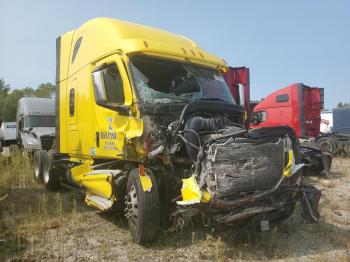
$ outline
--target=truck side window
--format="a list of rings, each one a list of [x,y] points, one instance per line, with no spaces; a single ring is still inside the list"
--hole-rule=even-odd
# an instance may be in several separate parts
[[[287,94],[281,94],[280,96],[279,94],[276,98],[276,102],[280,103],[281,102],[288,102],[289,100],[289,95]]]
[[[103,68],[97,71],[93,72],[93,79],[94,91],[97,104],[104,105],[120,105],[124,104],[125,99],[124,95],[124,91],[122,78],[118,69],[116,65],[114,64]]]
[[[69,102],[69,112],[70,116],[74,116],[75,110],[75,90],[73,87],[70,91]]]
[[[75,44],[73,51],[72,56],[71,64],[73,64],[78,52],[82,41],[82,37],[79,37]]]

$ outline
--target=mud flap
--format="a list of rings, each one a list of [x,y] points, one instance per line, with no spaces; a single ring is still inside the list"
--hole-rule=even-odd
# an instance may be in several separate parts
[[[144,192],[150,192],[153,186],[152,181],[150,177],[145,170],[144,166],[141,164],[140,163],[138,171],[140,179],[140,181],[142,188]]]
[[[140,180],[142,187],[143,191],[146,192],[150,192],[152,188],[152,182],[150,177],[148,176],[150,175],[145,174],[144,175],[140,175]]]
[[[324,166],[324,170],[323,171],[325,175],[327,178],[330,177],[331,174],[330,171],[332,163],[332,155],[328,152],[321,152],[323,165]]]
[[[304,218],[309,222],[312,223],[317,223],[319,220],[320,216],[318,208],[321,195],[321,191],[316,188],[317,187],[311,186],[303,186],[301,189],[301,204],[303,211],[301,215]]]

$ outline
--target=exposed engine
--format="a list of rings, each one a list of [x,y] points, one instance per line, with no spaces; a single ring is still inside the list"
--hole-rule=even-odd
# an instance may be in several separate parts
[[[152,149],[148,154],[150,161],[160,161],[168,167],[160,177],[166,177],[168,185],[167,194],[171,195],[170,202],[181,197],[182,183],[180,179],[187,179],[194,177],[200,189],[209,193],[212,199],[210,203],[214,210],[214,220],[229,224],[241,218],[268,212],[275,214],[279,210],[287,210],[296,201],[295,197],[301,182],[297,176],[290,179],[283,174],[288,163],[288,151],[300,151],[294,148],[297,140],[292,130],[286,127],[259,129],[248,131],[241,126],[237,124],[237,114],[229,114],[218,107],[210,110],[195,110],[202,107],[197,105],[193,110],[193,104],[189,104],[182,109],[182,114],[171,112],[175,115],[164,113],[164,117],[157,115],[157,119],[151,116],[147,120],[154,125],[147,130],[153,130],[148,135],[148,141],[152,139]],[[186,202],[181,202],[185,205],[181,212],[189,212],[192,216],[192,208],[186,208]],[[289,164],[299,161],[294,156]],[[178,187],[171,181],[178,181]],[[289,186],[289,190],[282,189]],[[226,210],[223,214],[220,210]],[[155,166],[156,162],[151,165]]]

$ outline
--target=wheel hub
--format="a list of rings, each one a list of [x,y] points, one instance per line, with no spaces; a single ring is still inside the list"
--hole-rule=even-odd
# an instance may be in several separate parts
[[[137,225],[138,219],[138,205],[136,189],[134,185],[132,185],[126,197],[126,201],[125,202],[126,206],[125,211],[126,211],[125,215],[131,225],[134,227]]]
[[[49,171],[46,167],[43,171],[43,175],[45,183],[48,183],[49,181]]]
[[[38,169],[40,169],[39,165],[38,160],[35,160],[34,166],[34,170],[35,178],[38,179],[39,179],[40,173],[39,175],[40,170]]]

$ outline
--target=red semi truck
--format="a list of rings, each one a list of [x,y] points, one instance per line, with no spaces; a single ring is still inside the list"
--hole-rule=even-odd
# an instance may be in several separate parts
[[[252,121],[252,126],[259,127],[286,125],[291,127],[295,130],[296,134],[299,138],[308,138],[317,137],[320,133],[321,110],[323,107],[323,88],[314,87],[310,87],[300,83],[296,83],[276,91],[267,96],[264,100],[260,102],[255,106]]]
[[[310,87],[300,83],[294,84],[278,90],[272,93],[259,103],[250,101],[249,69],[245,67],[240,67],[236,68],[230,67],[229,71],[225,74],[225,79],[229,86],[232,94],[238,103],[244,105],[246,112],[246,119],[245,124],[247,128],[253,128],[281,126],[288,126],[294,129],[296,135],[300,140],[300,146],[301,158],[304,164],[308,167],[306,170],[311,173],[319,173],[324,171],[325,175],[329,175],[332,159],[332,155],[323,149],[315,140],[320,134],[320,123],[321,119],[320,115],[324,102],[324,88]]]

